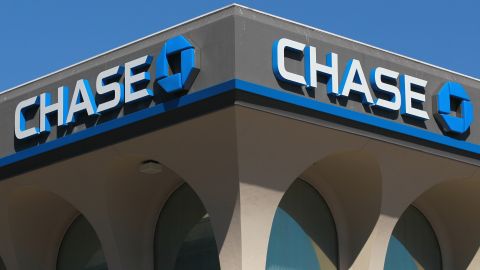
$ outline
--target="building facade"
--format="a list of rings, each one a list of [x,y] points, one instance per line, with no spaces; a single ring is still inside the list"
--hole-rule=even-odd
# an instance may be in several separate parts
[[[20,86],[0,93],[0,254],[5,270],[89,269],[141,270],[366,269],[480,269],[480,219],[476,209],[480,206],[480,173],[478,169],[480,149],[480,125],[476,117],[480,94],[478,80],[326,32],[237,5],[232,5],[152,35]]]

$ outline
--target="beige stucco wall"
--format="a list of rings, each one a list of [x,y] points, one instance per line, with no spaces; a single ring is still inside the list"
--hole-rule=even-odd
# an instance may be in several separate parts
[[[335,128],[237,104],[233,106],[53,164],[0,182],[0,253],[8,269],[17,270],[54,269],[58,249],[65,231],[74,217],[80,213],[86,217],[95,229],[103,246],[110,269],[121,270],[133,269],[153,270],[153,239],[156,221],[163,205],[173,191],[183,182],[187,182],[199,195],[210,215],[217,242],[222,270],[249,270],[265,268],[268,240],[274,214],[280,200],[293,181],[300,177],[314,186],[325,199],[332,212],[338,231],[340,269],[382,269],[389,238],[397,220],[409,205],[414,204],[430,221],[439,239],[445,269],[479,269],[480,265],[478,251],[480,240],[480,216],[475,212],[480,203],[480,173],[475,165],[429,153],[412,145],[401,145],[343,131]],[[144,175],[137,170],[141,162],[152,158],[163,164],[163,171],[155,175]]]

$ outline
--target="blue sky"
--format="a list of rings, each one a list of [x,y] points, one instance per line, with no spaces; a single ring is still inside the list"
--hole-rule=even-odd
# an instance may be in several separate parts
[[[124,44],[197,16],[232,3],[228,1],[180,1],[131,1],[119,0],[115,1],[89,0],[76,1],[60,0],[1,0],[0,8],[0,91],[5,90]],[[289,1],[276,0],[262,1],[236,1],[241,4],[338,34],[395,52],[475,77],[480,78],[480,28],[480,1],[451,1],[443,0],[429,1],[413,0],[393,1],[369,0],[359,1],[305,1],[301,0]]]

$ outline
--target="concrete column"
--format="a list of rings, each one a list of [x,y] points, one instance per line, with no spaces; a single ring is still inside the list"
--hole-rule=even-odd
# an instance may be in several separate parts
[[[350,135],[333,129],[322,128],[289,118],[279,117],[273,114],[239,107],[236,110],[238,143],[240,195],[242,250],[242,269],[265,269],[269,238],[274,215],[279,202],[291,184],[316,162],[321,161],[332,154],[361,149],[369,139]]]
[[[282,197],[283,193],[247,183],[241,183],[240,188],[242,239],[242,269],[265,269],[271,227],[277,206]]]

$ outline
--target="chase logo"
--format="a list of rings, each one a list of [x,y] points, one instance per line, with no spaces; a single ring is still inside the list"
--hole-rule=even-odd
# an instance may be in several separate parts
[[[273,43],[272,52],[272,67],[275,77],[279,80],[310,89],[318,88],[318,82],[326,82],[326,93],[332,100],[341,99],[345,100],[349,99],[352,92],[359,96],[367,113],[372,112],[372,108],[400,115],[411,120],[404,123],[411,123],[430,120],[430,115],[433,115],[443,133],[451,137],[460,138],[462,134],[465,139],[469,134],[469,130],[474,118],[474,106],[467,92],[461,84],[449,81],[444,84],[437,94],[433,96],[433,111],[429,112],[423,104],[427,101],[426,88],[429,81],[382,67],[373,67],[370,71],[370,76],[367,77],[359,59],[350,59],[347,63],[342,76],[337,53],[329,52],[324,56],[324,60],[317,57],[317,48],[285,38],[281,38]],[[287,70],[286,61],[303,61],[304,72],[294,72]],[[296,55],[296,57],[287,56],[287,52],[291,55]]]
[[[177,36],[166,41],[157,58],[155,67],[152,64],[153,56],[148,54],[99,72],[95,78],[77,80],[72,93],[67,85],[58,87],[56,95],[46,91],[36,96],[20,101],[15,109],[15,138],[21,140],[42,134],[50,134],[52,124],[67,129],[77,123],[77,118],[82,117],[98,118],[109,111],[120,110],[126,104],[130,104],[151,99],[158,93],[153,87],[156,82],[167,94],[176,93],[185,94],[191,86],[199,71],[196,63],[195,48],[184,36]],[[154,79],[150,72],[156,67],[156,75]]]
[[[455,82],[447,82],[442,87],[434,98],[434,107],[436,104],[436,113],[434,114],[435,118],[440,124],[443,130],[443,131],[452,133],[461,134],[465,133],[469,128],[473,120],[474,112],[472,103],[468,94],[460,84]],[[452,106],[453,108],[453,114],[452,111]]]
[[[171,93],[189,89],[199,71],[199,70],[195,65],[195,48],[182,36],[178,36],[167,41],[163,47],[157,59],[156,68],[157,66],[156,76],[158,83],[167,93]]]

